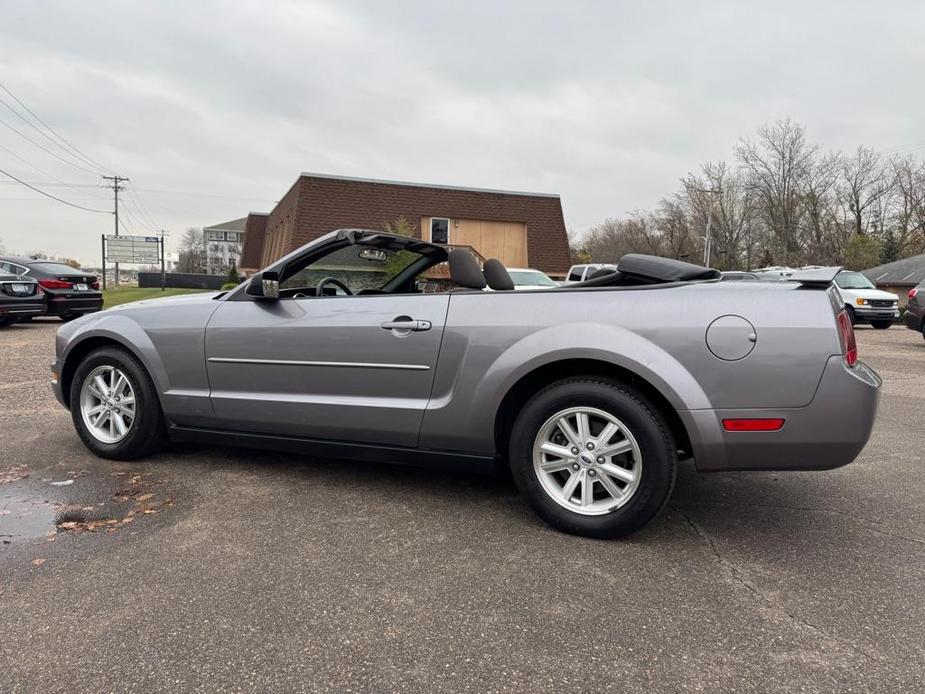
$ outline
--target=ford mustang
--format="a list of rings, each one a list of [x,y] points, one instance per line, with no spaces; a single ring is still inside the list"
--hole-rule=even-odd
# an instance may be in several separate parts
[[[79,318],[58,329],[52,385],[84,444],[98,456],[122,460],[151,455],[168,440],[250,446],[339,458],[440,465],[472,470],[508,467],[525,501],[548,523],[566,532],[605,538],[624,536],[648,523],[668,502],[679,459],[692,458],[700,471],[829,469],[850,463],[865,445],[874,424],[881,379],[859,360],[851,320],[831,284],[838,267],[798,272],[785,283],[721,282],[718,271],[669,259],[631,254],[573,285],[518,291],[499,260],[478,261],[471,252],[375,231],[350,229],[334,231],[293,252],[230,292],[136,302]]]

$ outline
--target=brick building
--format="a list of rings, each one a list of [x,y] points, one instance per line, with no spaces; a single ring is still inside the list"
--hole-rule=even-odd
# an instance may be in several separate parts
[[[470,246],[484,258],[497,257],[510,267],[534,267],[556,277],[564,275],[569,266],[568,241],[559,196],[555,195],[386,181],[303,173],[269,214],[251,213],[246,219],[241,268],[252,271],[264,267],[296,248],[335,229],[347,227],[377,229],[404,216],[415,226],[415,234],[424,240],[453,245]]]

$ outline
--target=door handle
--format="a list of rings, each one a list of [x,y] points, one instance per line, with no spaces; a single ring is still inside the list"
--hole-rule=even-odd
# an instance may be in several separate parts
[[[385,330],[389,330],[407,333],[413,331],[426,331],[431,329],[432,325],[430,321],[422,320],[414,320],[409,318],[400,320],[398,319],[391,321],[384,322],[379,326]]]

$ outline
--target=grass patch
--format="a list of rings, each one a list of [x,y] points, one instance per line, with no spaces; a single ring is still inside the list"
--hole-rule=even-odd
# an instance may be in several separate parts
[[[214,290],[186,289],[187,288],[168,288],[163,291],[159,288],[121,287],[117,289],[108,289],[103,291],[104,309],[123,304],[146,299],[175,296],[206,291],[216,291]]]

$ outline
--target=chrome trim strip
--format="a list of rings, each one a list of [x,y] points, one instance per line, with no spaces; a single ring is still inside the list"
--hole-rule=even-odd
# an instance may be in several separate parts
[[[408,364],[380,363],[321,361],[306,361],[258,359],[232,358],[210,357],[207,362],[214,363],[270,365],[299,366],[324,367],[359,368],[424,371],[431,370],[429,365]]]

